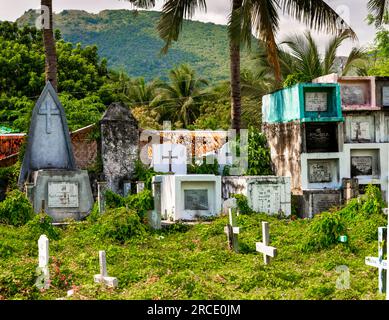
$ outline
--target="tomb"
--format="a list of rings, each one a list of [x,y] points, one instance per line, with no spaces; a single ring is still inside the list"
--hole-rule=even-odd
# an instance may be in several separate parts
[[[376,142],[376,131],[379,127],[375,125],[377,121],[378,122],[374,114],[369,114],[365,113],[363,114],[357,113],[359,114],[348,114],[345,118],[345,124],[344,122],[345,130],[345,143],[371,143]]]
[[[302,189],[337,189],[341,187],[340,174],[340,153],[317,153],[313,154],[301,154],[302,177],[301,175],[302,183]]]
[[[28,141],[19,178],[19,187],[27,189],[28,198],[32,202],[35,213],[44,211],[52,217],[54,222],[62,222],[68,219],[74,219],[79,220],[87,216],[91,210],[94,202],[87,170],[77,170],[75,163],[65,114],[64,110],[52,85],[48,81],[32,112]]]
[[[305,136],[305,143],[304,150],[308,153],[333,152],[339,152],[339,137],[338,133],[339,131],[339,127],[338,123],[305,123],[304,128]]]
[[[342,199],[342,194],[340,190],[304,190],[303,195],[302,216],[304,218],[311,218],[315,215],[327,211],[332,208],[341,205]]]
[[[383,107],[384,109],[389,108],[389,77],[376,77],[375,81],[376,95],[376,105],[379,107]]]
[[[341,110],[340,95],[340,86],[335,83],[300,83],[300,84],[277,91],[262,98],[262,111],[264,123],[284,123],[292,121],[311,122],[336,122],[343,121]]]
[[[288,177],[262,176],[225,176],[222,180],[222,193],[223,199],[228,199],[234,194],[244,194],[248,199],[248,204],[253,211],[262,213],[275,214],[282,212],[288,217],[291,213],[291,179]]]
[[[379,154],[379,149],[351,149],[350,159],[351,165],[351,177],[354,178],[354,177],[361,178],[363,177],[379,179],[380,175]]]
[[[164,220],[175,221],[181,220],[186,221],[195,220],[202,217],[213,216],[219,215],[222,211],[221,198],[221,177],[213,175],[161,175],[153,177],[153,194],[155,201],[155,210]]]

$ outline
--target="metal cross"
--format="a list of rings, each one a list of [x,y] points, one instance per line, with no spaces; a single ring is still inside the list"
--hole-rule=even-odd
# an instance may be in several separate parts
[[[169,153],[169,156],[162,156],[162,159],[169,159],[169,172],[170,174],[174,173],[172,171],[172,163],[173,165],[172,160],[174,159],[178,159],[178,156],[173,156],[172,153],[173,153],[171,149],[168,153]]]
[[[39,114],[42,115],[46,115],[46,133],[49,134],[51,133],[51,116],[54,115],[58,115],[60,114],[59,111],[55,105],[54,106],[52,105],[49,106],[47,100],[45,103],[45,107],[43,108],[42,106],[39,110]]]

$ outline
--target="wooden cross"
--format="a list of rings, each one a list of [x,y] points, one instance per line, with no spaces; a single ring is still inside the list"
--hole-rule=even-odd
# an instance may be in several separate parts
[[[262,222],[262,232],[263,242],[257,242],[256,245],[256,251],[264,254],[264,262],[266,265],[270,263],[270,257],[275,257],[277,253],[277,249],[273,247],[269,246],[270,239],[269,230],[269,226],[268,222]]]
[[[173,174],[172,169],[172,163],[173,165],[172,160],[174,159],[178,159],[178,156],[173,156],[172,153],[173,153],[171,149],[168,153],[169,153],[169,156],[162,156],[162,159],[169,159],[169,172],[167,173],[172,174]]]
[[[118,286],[118,282],[117,278],[113,277],[109,277],[107,272],[106,255],[105,251],[99,251],[99,252],[100,274],[94,275],[94,281],[97,283],[101,283],[110,287],[116,288]]]
[[[371,266],[378,268],[379,272],[378,278],[379,286],[379,293],[386,293],[387,281],[387,260],[383,260],[385,250],[387,250],[387,227],[379,227],[378,230],[378,257],[365,257],[365,264]]]
[[[46,115],[46,133],[49,134],[52,132],[51,129],[51,116],[54,115],[59,115],[60,113],[56,106],[51,105],[49,106],[47,101],[46,101],[44,109],[42,106],[39,110],[39,114],[44,115]]]
[[[238,241],[239,227],[236,226],[236,215],[233,214],[231,208],[229,208],[229,224],[225,227],[224,231],[227,235],[228,247],[230,250],[234,250],[237,254],[239,251],[239,243]]]

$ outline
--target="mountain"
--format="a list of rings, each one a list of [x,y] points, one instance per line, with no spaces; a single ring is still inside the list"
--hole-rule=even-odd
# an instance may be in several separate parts
[[[107,58],[109,67],[118,70],[123,70],[133,77],[143,77],[147,80],[158,78],[166,79],[171,68],[182,63],[188,63],[193,66],[200,76],[213,81],[225,80],[229,78],[229,47],[227,26],[191,21],[184,22],[182,35],[179,41],[172,46],[167,55],[162,55],[161,50],[164,42],[159,38],[156,28],[160,14],[159,12],[153,11],[107,10],[94,14],[77,10],[66,10],[54,16],[55,28],[60,30],[64,39],[75,44],[80,43],[84,45],[97,45],[101,57]],[[37,17],[35,10],[30,10],[17,20],[19,25],[34,24]],[[242,66],[250,67],[248,51],[242,53]]]

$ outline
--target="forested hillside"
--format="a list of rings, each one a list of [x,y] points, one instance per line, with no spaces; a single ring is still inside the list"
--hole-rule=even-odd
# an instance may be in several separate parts
[[[204,77],[213,81],[229,79],[229,47],[227,30],[226,26],[218,25],[193,21],[187,21],[184,25],[181,40],[174,44],[167,55],[161,55],[161,49],[164,43],[159,37],[156,30],[156,26],[159,16],[159,12],[148,11],[106,10],[94,15],[84,11],[66,10],[54,17],[55,27],[60,30],[65,41],[76,43],[80,42],[84,45],[97,45],[100,56],[107,58],[108,62],[108,67],[125,71],[132,77],[143,77],[147,80],[158,78],[166,80],[169,72],[172,68],[183,63],[191,64],[199,76]],[[31,10],[17,20],[19,25],[34,24],[36,17],[36,12]],[[243,55],[243,66],[249,67],[249,55],[247,51]]]

